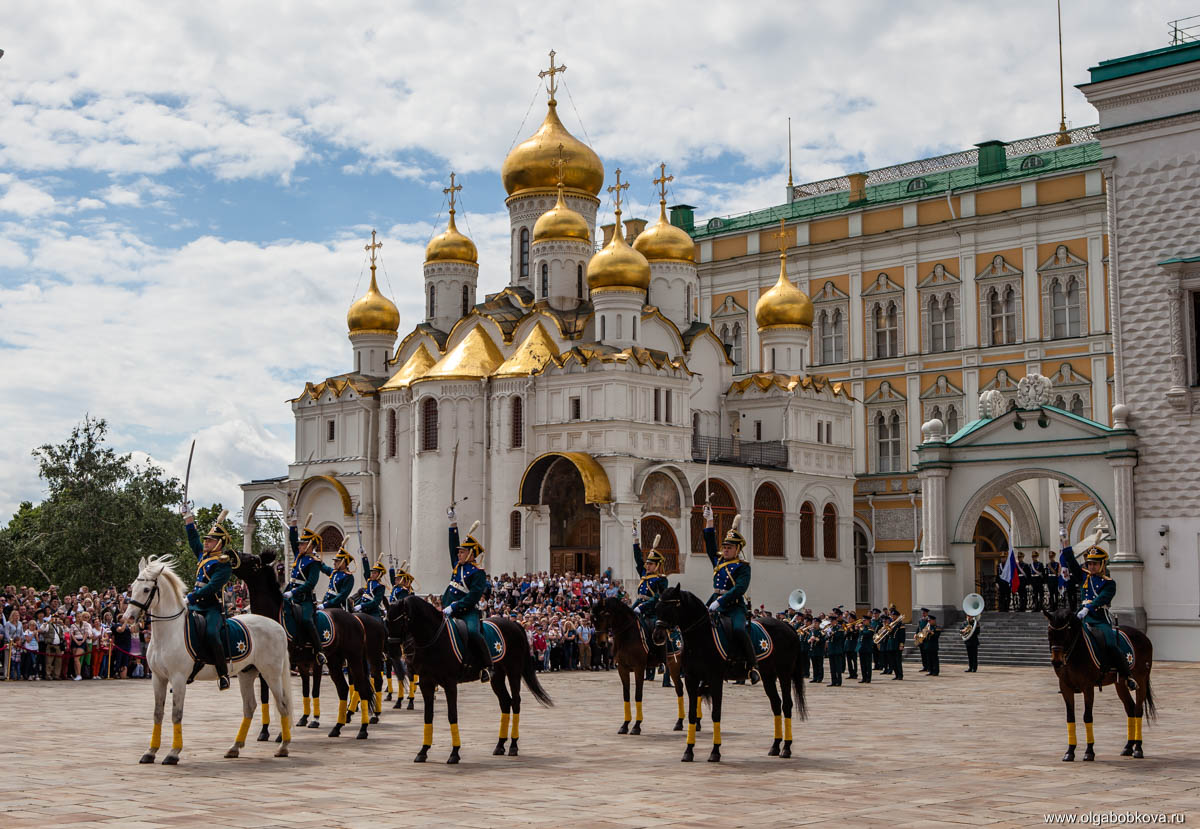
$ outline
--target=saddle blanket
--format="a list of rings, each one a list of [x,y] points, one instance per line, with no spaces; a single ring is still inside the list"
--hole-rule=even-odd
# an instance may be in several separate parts
[[[236,663],[246,658],[251,650],[251,640],[250,633],[244,625],[235,619],[226,619],[221,634],[224,648],[230,662]],[[205,620],[203,615],[189,611],[189,622],[185,627],[185,648],[194,661],[212,662],[205,644]]]
[[[1088,635],[1083,638],[1091,659],[1096,668],[1101,668],[1105,661],[1100,657],[1105,644],[1104,639],[1105,631],[1100,625],[1084,625]],[[1113,630],[1118,651],[1123,655],[1131,669],[1134,664],[1135,658],[1132,644],[1126,633],[1118,628]]]
[[[493,664],[502,660],[506,654],[506,643],[500,628],[489,620],[482,620],[481,629]],[[468,635],[465,621],[449,618],[445,620],[448,631],[452,650],[460,663],[464,662],[464,656],[467,650],[466,641]]]
[[[331,618],[325,611],[319,610],[315,612],[314,619],[323,649],[331,645],[335,638],[335,632]],[[289,641],[293,640],[298,636],[297,623],[290,602],[285,602],[282,608],[279,621],[284,628]]]
[[[749,627],[751,641],[757,660],[762,660],[770,656],[773,651],[773,642],[764,627],[756,621],[751,621]],[[713,625],[713,638],[719,652],[724,659],[729,660],[730,648],[729,640],[732,634],[732,624],[727,618],[722,617],[719,624]]]

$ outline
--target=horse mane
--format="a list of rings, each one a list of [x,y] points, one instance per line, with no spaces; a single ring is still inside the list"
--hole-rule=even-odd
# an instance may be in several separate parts
[[[152,556],[147,559],[147,569],[151,566],[160,566],[159,577],[165,577],[165,581],[172,591],[179,602],[183,603],[185,592],[185,586],[181,578],[176,572],[174,559],[168,556]]]

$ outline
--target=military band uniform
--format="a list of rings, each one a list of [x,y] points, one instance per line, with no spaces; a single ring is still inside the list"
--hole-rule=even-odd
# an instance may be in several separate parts
[[[858,679],[857,634],[856,622],[852,616],[845,626],[845,642],[842,660],[845,671],[850,679]]]
[[[873,640],[874,629],[869,622],[861,625],[856,644],[857,654],[860,664],[861,677],[859,681],[865,684],[872,683],[872,666],[874,651],[874,644]]]
[[[811,682],[818,684],[824,683],[825,635],[818,624],[813,630],[810,636],[810,657],[812,672]]]
[[[490,674],[491,656],[481,629],[482,614],[477,607],[487,587],[487,573],[475,564],[475,559],[483,550],[482,545],[468,534],[466,541],[461,543],[456,518],[451,514],[451,522],[448,533],[448,546],[452,569],[451,579],[441,598],[444,615],[464,620],[468,631],[472,667],[480,668],[480,681],[488,681]],[[471,560],[459,563],[457,554],[460,545],[474,551]]]
[[[930,666],[928,655],[927,642],[923,640],[918,646],[922,672],[929,672]],[[922,609],[922,617],[918,620],[917,631],[918,636],[928,625],[929,621],[927,611]]]
[[[1046,572],[1045,566],[1038,560],[1039,554],[1036,552],[1033,553],[1034,560],[1030,566],[1031,572],[1031,585],[1033,609],[1036,611],[1043,611],[1045,604],[1045,594]]]
[[[940,672],[939,649],[939,642],[941,631],[937,624],[936,617],[931,617],[926,626],[930,632],[922,643],[925,648],[929,676],[938,676]]]
[[[889,651],[891,659],[891,665],[893,680],[903,680],[903,651],[906,634],[906,629],[902,621],[887,639],[891,646]]]
[[[842,685],[843,662],[845,649],[845,632],[840,622],[834,621],[831,625],[827,652],[830,670],[830,687]]]
[[[325,660],[321,643],[315,620],[315,589],[322,572],[322,563],[318,557],[300,551],[301,542],[298,528],[293,524],[289,529],[289,541],[294,558],[288,589],[283,597],[291,602],[297,630],[312,648],[317,659],[323,664]],[[316,535],[306,528],[304,541],[319,545],[321,540]]]
[[[967,672],[977,672],[978,666],[978,653],[981,631],[981,619],[976,616],[973,630],[964,644],[967,653],[968,663]]]
[[[332,568],[325,564],[321,564],[321,571],[329,577],[327,590],[318,609],[334,609],[349,610],[349,600],[354,588],[355,580],[353,575],[347,571]]]
[[[1029,599],[1030,585],[1032,577],[1032,569],[1030,565],[1023,560],[1024,553],[1018,553],[1018,568],[1020,572],[1020,577],[1018,587],[1018,610],[1025,613],[1029,608]]]
[[[799,634],[800,646],[799,656],[801,673],[802,678],[807,680],[811,674],[809,637],[807,632],[800,632],[800,628],[808,623],[802,616],[797,616],[796,628]]]
[[[232,568],[227,555],[222,554],[222,550],[206,552],[201,538],[189,513],[185,518],[188,543],[197,559],[195,585],[186,597],[188,609],[202,614],[205,625],[205,646],[219,678],[219,685],[222,690],[229,687],[227,661],[221,637],[225,619],[222,602],[223,589],[232,576]],[[225,538],[227,534],[221,526],[222,535],[210,533],[209,537]],[[192,679],[203,664],[201,661],[192,672]]]

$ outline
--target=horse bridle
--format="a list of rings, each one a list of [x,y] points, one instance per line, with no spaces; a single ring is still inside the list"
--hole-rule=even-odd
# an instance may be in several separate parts
[[[706,619],[706,615],[702,615],[686,627],[679,626],[682,633],[693,629]],[[666,598],[658,600],[660,604],[682,605],[681,599],[664,599]]]
[[[1081,626],[1079,631],[1071,643],[1070,647],[1065,649],[1065,654],[1063,658],[1064,664],[1068,662],[1072,654],[1085,632]],[[1070,620],[1065,624],[1060,626],[1048,625],[1048,630],[1055,631],[1070,630],[1071,626]],[[1057,646],[1050,644],[1051,655],[1056,650],[1064,650],[1063,646]]]
[[[422,650],[430,647],[436,643],[446,629],[447,625],[443,624],[438,627],[437,633],[426,643],[422,644],[418,643],[415,636],[409,632],[409,637],[394,637],[389,634],[387,641],[390,644],[403,644],[407,638],[412,638],[415,649]],[[408,628],[409,614],[406,611],[403,613],[406,629]]]
[[[151,623],[156,620],[161,621],[169,621],[182,615],[187,609],[186,602],[181,610],[169,616],[156,616],[150,612],[150,607],[159,591],[159,585],[158,580],[161,575],[161,569],[159,574],[154,577],[153,585],[145,602],[141,602],[134,598],[130,597],[128,601],[129,604],[139,609],[139,617],[144,614]]]

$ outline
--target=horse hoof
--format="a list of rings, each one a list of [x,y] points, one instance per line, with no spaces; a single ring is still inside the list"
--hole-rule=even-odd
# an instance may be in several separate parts
[[[768,752],[768,756],[779,756],[780,752],[780,748],[781,740],[774,740],[771,747]]]
[[[1132,741],[1128,742],[1120,753],[1120,756],[1133,756],[1133,745]]]
[[[231,748],[224,754],[224,758],[229,759],[239,758],[239,750],[236,748]]]
[[[407,705],[406,710],[414,710],[414,699],[410,698]]]
[[[1084,761],[1095,761],[1095,756],[1094,751],[1090,750],[1085,751],[1083,758]]]
[[[167,755],[162,762],[163,765],[177,765],[179,761],[178,757],[174,755]]]
[[[275,757],[289,757],[289,751],[286,746],[281,746],[274,754]]]
[[[139,764],[147,764],[154,763],[155,759],[154,753],[148,752],[143,754],[139,760]]]
[[[379,715],[372,715],[369,720],[369,724],[379,724]]]
[[[257,741],[262,742],[268,741],[270,739],[269,734],[269,728],[264,725],[258,734]]]
[[[455,764],[459,763],[460,759],[460,751],[459,747],[452,747],[452,750],[446,762],[448,764]]]
[[[356,735],[356,739],[361,740],[368,739],[368,730],[366,726],[362,726]]]
[[[414,763],[425,763],[427,760],[427,749],[423,749],[414,757]]]
[[[404,699],[398,699],[393,707],[396,711],[404,708]]]
[[[618,730],[618,734],[624,735],[629,733],[629,724],[626,720]]]
[[[339,724],[334,726],[329,733],[328,736],[332,738],[336,737],[340,737],[341,730],[342,726]]]
[[[694,754],[693,749],[689,747],[685,752],[682,758],[681,757],[681,762],[694,762]]]
[[[307,725],[309,721],[309,715],[304,713],[296,723],[296,727],[303,727]]]
[[[315,718],[308,722],[307,727],[310,728],[315,729],[320,727],[319,720]]]
[[[635,735],[641,735],[641,722],[636,722],[630,731],[630,734]]]
[[[1134,746],[1132,756],[1136,759],[1144,759],[1143,749],[1140,743]]]
[[[281,743],[282,741],[282,733],[275,738],[275,742],[277,743]]]
[[[1075,759],[1075,749],[1072,745],[1065,753],[1062,758],[1062,762],[1073,762]]]
[[[708,759],[708,762],[721,762],[721,757],[720,753],[718,749],[714,747]]]
[[[699,732],[702,730],[702,722],[698,720],[697,719],[696,726],[696,731]]]
[[[394,695],[390,692],[388,692],[385,697],[385,701],[392,701]]]
[[[684,726],[682,719],[677,719],[676,723],[673,728],[674,731],[684,731]]]
[[[518,756],[518,745],[516,740],[513,740],[510,745],[508,755],[512,757]]]
[[[504,740],[500,740],[497,745],[493,752],[493,756],[502,756],[506,753],[505,742]]]
[[[781,758],[788,759],[792,757],[792,753],[790,745],[785,745],[782,749],[780,755]]]

